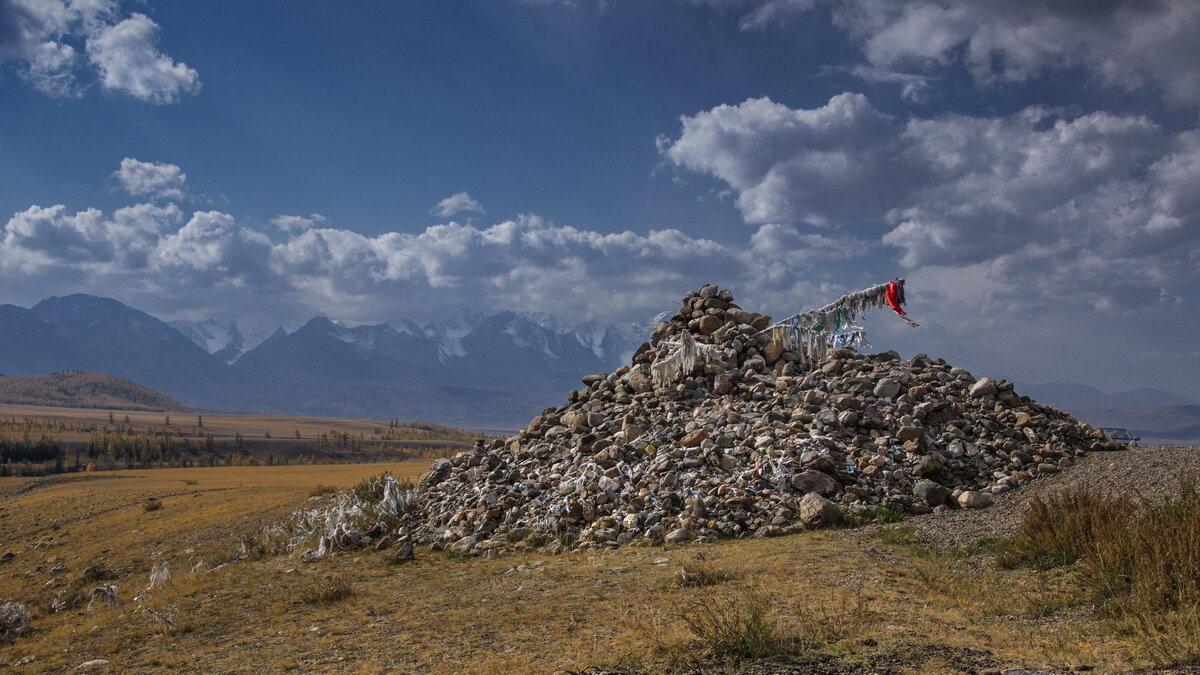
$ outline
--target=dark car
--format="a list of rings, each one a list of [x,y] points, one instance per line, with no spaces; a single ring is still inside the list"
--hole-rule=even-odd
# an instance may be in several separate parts
[[[1130,434],[1126,428],[1101,427],[1100,430],[1109,438],[1131,447],[1136,447],[1140,437],[1135,437]]]

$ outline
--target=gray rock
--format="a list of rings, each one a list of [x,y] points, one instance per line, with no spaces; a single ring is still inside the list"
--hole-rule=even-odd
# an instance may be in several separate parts
[[[458,540],[449,547],[449,551],[455,555],[464,556],[477,555],[476,549],[477,543],[477,538],[473,535],[469,535]]]
[[[514,437],[436,462],[417,487],[417,498],[406,517],[412,541],[485,556],[538,546],[553,551],[644,542],[704,541],[717,536],[741,537],[792,532],[807,525],[833,522],[843,511],[865,513],[885,501],[903,504],[909,514],[959,505],[974,509],[1000,491],[1015,489],[1051,470],[1069,470],[1073,456],[1112,445],[1059,410],[1016,398],[1010,383],[973,379],[967,372],[921,354],[905,361],[893,352],[870,356],[845,349],[830,350],[826,363],[809,364],[753,327],[770,319],[738,308],[729,292],[708,290],[687,295],[681,308],[651,332],[658,350],[641,349],[627,366],[583,378],[588,387],[571,392],[560,406],[547,409]],[[694,371],[673,383],[655,384],[651,365],[668,354],[684,329],[692,331],[706,351]],[[706,327],[719,326],[707,339],[699,323],[708,319]]]
[[[684,543],[688,541],[692,538],[691,532],[686,528],[681,527],[674,530],[667,534],[664,539],[665,543],[672,545],[676,545]]]
[[[887,399],[891,399],[895,398],[901,389],[900,383],[894,379],[890,378],[882,378],[876,385],[873,392],[876,397]]]
[[[807,470],[792,476],[790,483],[793,489],[802,494],[815,493],[823,497],[833,497],[840,489],[840,484],[828,475],[819,471]]]
[[[991,378],[985,377],[976,381],[969,389],[969,395],[974,398],[981,398],[995,395],[997,392],[996,382]]]
[[[395,562],[408,562],[414,560],[415,556],[413,544],[407,541],[400,544],[391,555],[391,560]]]
[[[915,483],[913,489],[913,495],[930,507],[935,507],[945,503],[950,493],[949,489],[934,481],[926,479],[922,479]]]
[[[810,526],[817,527],[827,526],[838,523],[842,518],[841,513],[833,503],[814,492],[806,494],[798,503],[798,514],[801,521]]]

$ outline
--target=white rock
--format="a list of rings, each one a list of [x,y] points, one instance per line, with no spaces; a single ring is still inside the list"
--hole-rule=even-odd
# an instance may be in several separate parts
[[[977,491],[963,491],[957,498],[957,502],[960,507],[967,509],[983,508],[992,505],[994,501],[993,496],[988,493]]]

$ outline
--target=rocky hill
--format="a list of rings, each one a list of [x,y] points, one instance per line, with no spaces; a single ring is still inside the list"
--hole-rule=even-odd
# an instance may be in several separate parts
[[[31,405],[76,408],[164,412],[192,412],[187,406],[158,392],[130,381],[104,373],[70,371],[38,376],[0,376],[0,404]]]
[[[516,436],[437,463],[412,494],[396,502],[396,516],[411,542],[445,546],[463,555],[543,545],[577,548],[783,534],[836,521],[848,514],[913,513],[988,506],[995,495],[1069,468],[1076,458],[1092,450],[1117,450],[1120,446],[1063,412],[1018,395],[1010,382],[980,377],[923,354],[903,361],[894,351],[868,356],[847,348],[830,349],[825,355],[790,347],[768,328],[771,319],[738,308],[729,291],[707,286],[687,296],[680,311],[652,331],[653,342],[616,371],[588,376],[560,407],[548,408]],[[368,534],[344,525],[331,529],[323,548]]]

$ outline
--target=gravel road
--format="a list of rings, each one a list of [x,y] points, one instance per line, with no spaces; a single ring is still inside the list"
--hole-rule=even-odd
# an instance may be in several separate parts
[[[1141,446],[1137,448],[1111,452],[1091,452],[1062,473],[1039,477],[1018,489],[997,496],[993,506],[979,510],[965,510],[955,509],[906,519],[905,523],[936,543],[964,547],[984,537],[1004,537],[1015,533],[1027,508],[1028,501],[1036,494],[1045,494],[1086,484],[1104,491],[1115,492],[1130,491],[1146,500],[1160,500],[1177,495],[1181,478],[1190,475],[1200,480],[1200,446]]]

